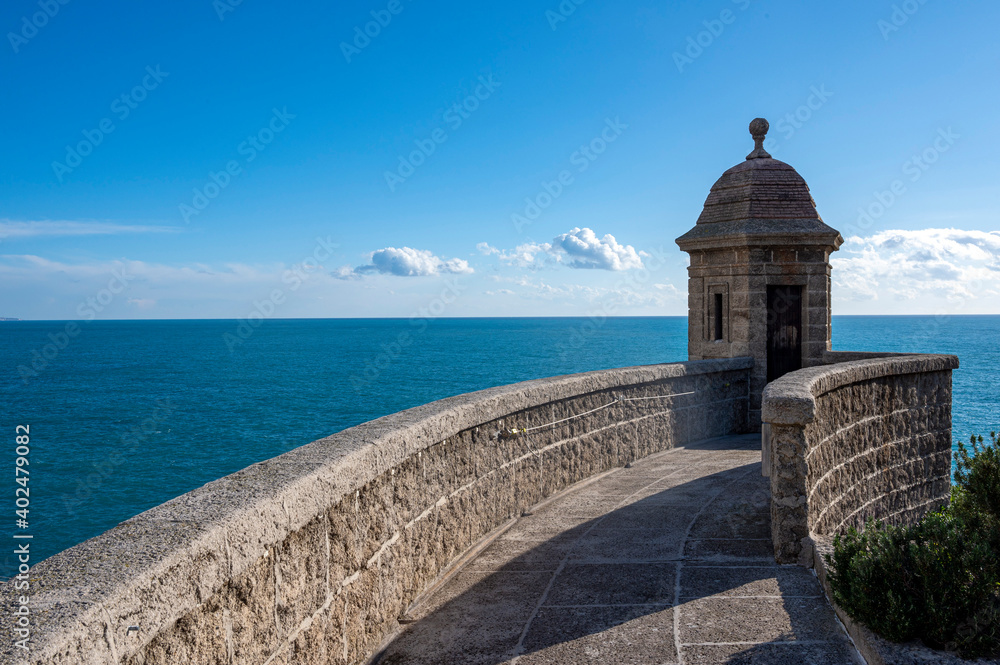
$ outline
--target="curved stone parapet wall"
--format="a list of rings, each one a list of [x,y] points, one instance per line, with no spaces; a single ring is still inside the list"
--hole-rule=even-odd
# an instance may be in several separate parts
[[[919,354],[900,352],[881,352],[828,350],[823,352],[822,359],[824,364],[832,364],[860,360],[892,357],[911,356]]]
[[[584,478],[690,441],[747,430],[749,357],[616,369],[526,382],[449,398],[368,422],[247,468],[152,509],[87,542],[47,559],[31,569],[31,656],[12,648],[12,584],[4,585],[5,610],[0,618],[5,662],[63,665],[122,663],[133,665],[364,663],[394,631],[410,603],[471,545],[541,500]]]
[[[762,419],[770,425],[770,469],[772,504],[772,536],[778,562],[812,564],[812,535],[836,534],[851,526],[860,527],[870,517],[896,523],[912,521],[948,501],[950,493],[951,449],[951,371],[958,367],[958,358],[946,355],[862,354],[829,351],[825,359],[832,364],[794,371],[769,384],[763,394]]]

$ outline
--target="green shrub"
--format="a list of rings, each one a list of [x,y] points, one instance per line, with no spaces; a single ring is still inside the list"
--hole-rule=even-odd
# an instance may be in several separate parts
[[[972,438],[972,454],[960,444],[951,506],[926,516],[913,526],[895,526],[869,521],[862,532],[853,529],[835,538],[833,556],[826,556],[833,599],[850,616],[884,637],[897,642],[920,638],[930,647],[958,651],[963,657],[1000,656],[1000,446],[994,433],[989,444],[982,446],[982,438]]]
[[[955,508],[966,516],[975,515],[977,519],[986,518],[995,522],[1000,521],[1000,442],[996,432],[991,432],[991,441],[983,446],[983,437],[973,435],[970,440],[972,451],[971,455],[964,444],[959,443],[956,459],[955,485],[959,497],[952,496]]]

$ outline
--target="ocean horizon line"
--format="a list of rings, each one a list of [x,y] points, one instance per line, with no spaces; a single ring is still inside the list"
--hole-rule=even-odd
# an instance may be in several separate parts
[[[687,319],[688,315],[593,315],[497,316],[425,316],[414,315],[410,316],[331,317],[271,317],[263,320],[270,321],[357,321],[394,320],[405,321],[414,319],[433,320],[539,320],[564,319],[615,319],[619,320],[636,319]],[[0,323],[57,323],[78,322],[90,324],[97,323],[125,322],[222,321],[241,321],[247,318],[215,317],[183,318],[131,318],[83,319],[22,319],[14,317],[0,318]],[[981,313],[979,314],[832,314],[833,319],[848,318],[960,318],[997,317],[1000,313]]]

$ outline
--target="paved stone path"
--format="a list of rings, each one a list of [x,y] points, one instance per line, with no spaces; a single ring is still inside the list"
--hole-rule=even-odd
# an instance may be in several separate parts
[[[810,570],[774,564],[770,538],[768,485],[760,472],[759,434],[716,439],[661,453],[578,486],[518,520],[443,584],[407,618],[413,619],[386,649],[378,665],[421,664],[461,665],[617,663],[627,664],[778,663],[824,665],[854,664],[861,661]]]

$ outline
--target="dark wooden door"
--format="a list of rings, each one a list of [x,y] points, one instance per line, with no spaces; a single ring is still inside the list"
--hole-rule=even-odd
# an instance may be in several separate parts
[[[767,286],[767,381],[770,382],[788,372],[802,368],[802,286]]]

